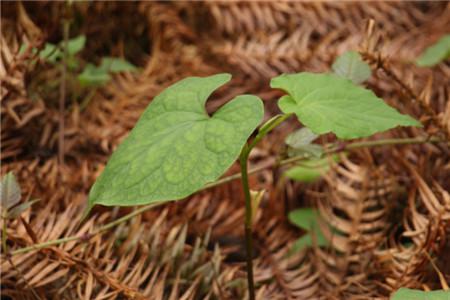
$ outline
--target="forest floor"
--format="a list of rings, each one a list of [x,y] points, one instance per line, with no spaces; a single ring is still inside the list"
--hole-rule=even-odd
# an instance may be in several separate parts
[[[372,77],[364,84],[392,106],[422,121],[424,128],[397,128],[375,136],[371,140],[413,138],[448,140],[450,129],[450,66],[447,61],[432,68],[419,68],[413,63],[422,51],[450,31],[450,2],[323,2],[311,3],[289,2],[75,2],[71,3],[49,2],[1,2],[1,175],[13,171],[21,188],[22,201],[40,199],[16,218],[0,221],[7,228],[2,234],[8,251],[1,256],[1,294],[12,299],[242,299],[247,298],[244,239],[244,201],[240,181],[232,180],[201,191],[188,198],[149,209],[96,207],[87,220],[78,227],[90,188],[116,147],[127,135],[145,108],[158,93],[171,84],[187,76],[204,76],[225,72],[233,74],[232,81],[215,93],[206,104],[210,113],[238,94],[256,94],[264,101],[267,120],[279,112],[276,103],[281,94],[269,88],[269,80],[280,73],[307,72],[328,72],[336,57],[348,50],[360,51],[372,69]],[[445,288],[450,279],[450,153],[448,142],[382,146],[353,149],[319,181],[307,184],[290,180],[283,175],[286,168],[276,163],[286,155],[285,136],[301,125],[292,120],[273,131],[252,153],[250,167],[260,169],[250,177],[250,185],[256,190],[266,189],[255,219],[255,275],[257,299],[385,299],[398,288],[435,289]],[[299,207],[315,207],[322,217],[322,227],[332,226],[340,234],[328,236],[329,247],[310,246],[288,256],[293,243],[306,233],[289,222],[287,213]],[[119,57],[138,68],[133,71],[89,77],[90,86],[82,86],[76,78],[87,64],[99,65],[104,57]],[[52,61],[43,59],[35,49],[44,49],[46,43],[57,44],[81,36],[85,36],[85,45],[69,58]],[[326,135],[319,138],[320,145],[335,142],[335,136]],[[224,176],[240,173],[237,162]]]

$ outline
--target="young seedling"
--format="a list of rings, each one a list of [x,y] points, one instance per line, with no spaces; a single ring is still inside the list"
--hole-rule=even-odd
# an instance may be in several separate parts
[[[254,139],[247,144],[247,140],[263,118],[263,103],[258,97],[249,95],[238,96],[226,104],[210,117],[205,111],[205,102],[211,93],[231,79],[230,74],[220,74],[208,77],[192,77],[186,78],[167,88],[151,102],[129,135],[113,154],[105,168],[91,189],[86,214],[97,204],[109,206],[130,206],[165,202],[185,198],[221,176],[239,156],[245,200],[245,225],[249,298],[253,300],[255,296],[252,265],[252,226],[253,210],[259,198],[256,192],[253,197],[249,187],[247,166],[250,152],[269,132],[294,114],[303,125],[308,127],[312,132],[305,134],[303,145],[297,136],[293,142],[303,148],[313,136],[330,132],[334,133],[338,138],[347,139],[365,137],[398,126],[421,126],[420,123],[408,116],[400,114],[377,97],[370,91],[356,85],[349,80],[333,74],[317,74],[304,72],[298,74],[282,75],[272,79],[271,86],[288,93],[277,102],[283,114],[275,116],[260,127]],[[316,147],[306,147],[311,152]]]
[[[102,57],[100,65],[98,66],[88,62],[81,71],[80,67],[84,64],[78,55],[85,48],[86,42],[86,38],[83,34],[67,41],[67,46],[65,46],[64,40],[57,44],[46,43],[44,48],[40,52],[35,48],[31,49],[33,54],[37,54],[40,60],[52,65],[57,66],[62,63],[64,59],[64,50],[66,47],[67,56],[65,60],[68,70],[75,77],[76,77],[81,86],[94,87],[103,85],[111,80],[111,74],[123,72],[133,72],[137,71],[137,67],[122,58],[114,57]],[[24,52],[27,46],[25,43],[18,52]]]
[[[64,41],[61,41],[59,44],[46,43],[43,49],[38,53],[38,49],[34,48],[31,49],[32,54],[38,54],[39,59],[48,63],[55,65],[59,64],[63,60],[64,54]],[[86,38],[83,34],[67,41],[67,66],[73,70],[77,69],[79,65],[79,61],[76,55],[85,48]],[[23,53],[28,45],[24,44],[20,47],[19,53]]]

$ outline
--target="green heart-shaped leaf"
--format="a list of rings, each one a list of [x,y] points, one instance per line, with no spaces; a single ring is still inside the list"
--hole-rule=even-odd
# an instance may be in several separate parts
[[[211,118],[206,112],[204,105],[209,95],[216,89],[231,79],[230,74],[219,74],[205,78],[193,77],[184,79],[166,89],[151,102],[129,135],[112,155],[105,169],[92,188],[89,197],[89,209],[96,204],[129,206],[174,200],[185,198],[203,187],[206,183],[214,181],[228,169],[238,156],[247,139],[261,121],[263,116],[263,103],[257,96],[245,95],[239,96],[224,105]]]
[[[289,95],[283,96],[277,104],[284,113],[295,113],[301,122],[317,134],[332,132],[339,138],[348,139],[364,137],[399,126],[422,126],[419,122],[408,116],[400,113],[386,104],[371,91],[356,85],[350,81],[333,74],[317,74],[304,72],[290,75],[285,74],[272,79],[271,88],[278,88],[286,91]]]

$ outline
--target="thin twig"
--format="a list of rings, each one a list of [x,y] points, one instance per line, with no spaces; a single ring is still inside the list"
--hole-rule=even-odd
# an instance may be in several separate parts
[[[448,283],[446,281],[445,277],[441,271],[439,269],[433,260],[430,255],[427,251],[424,251],[425,256],[427,257],[431,264],[434,269],[438,275],[443,290],[448,291],[449,289]]]
[[[76,240],[87,240],[94,236],[110,229],[122,223],[127,221],[140,214],[166,202],[161,202],[159,203],[155,203],[141,207],[130,213],[101,227],[88,235],[76,236],[71,236],[63,238],[32,245],[27,247],[21,248],[11,252],[10,255],[15,255],[41,249],[60,244]],[[325,146],[327,154],[342,152],[355,149],[369,147],[376,147],[390,145],[407,145],[414,144],[437,143],[445,143],[450,147],[450,142],[436,137],[419,138],[380,139],[382,140],[355,142],[345,145],[339,144],[337,145],[333,144]],[[285,166],[305,159],[304,155],[296,156],[276,162],[271,163],[260,167],[249,169],[248,174],[254,174],[275,166]],[[206,185],[198,191],[201,191],[227,183],[237,179],[240,179],[242,175],[241,173],[228,176]]]
[[[59,111],[59,122],[58,145],[58,159],[60,166],[60,171],[64,166],[64,142],[65,120],[65,112],[66,90],[66,82],[68,46],[70,23],[66,15],[63,21],[63,57],[61,65],[61,79],[60,88]]]
[[[432,143],[440,143],[445,141],[436,137],[421,137],[419,138],[404,138],[398,139],[394,138],[390,139],[385,139],[370,141],[355,142],[347,144],[342,144],[342,142],[338,144],[330,144],[324,146],[326,155],[360,148],[385,146],[390,145],[400,145]],[[248,170],[248,175],[258,173],[266,169],[276,166],[283,166],[298,162],[307,158],[303,155],[293,156],[293,157],[278,161],[258,167]],[[241,173],[237,173],[223,178],[208,184],[203,188],[201,190],[212,188],[241,178]],[[450,144],[446,143],[450,146]]]
[[[19,249],[10,253],[10,255],[14,255],[28,252],[33,250],[37,250],[60,244],[61,244],[76,240],[88,240],[94,236],[110,229],[120,224],[129,220],[136,216],[161,204],[162,203],[156,203],[148,205],[139,208],[128,214],[105,225],[99,228],[93,232],[88,234],[85,234],[81,236],[71,236],[59,239],[49,241],[33,245]]]
[[[447,129],[446,126],[431,106],[421,97],[414,92],[413,88],[403,81],[389,66],[386,58],[382,58],[380,54],[375,54],[368,51],[361,51],[360,53],[364,59],[374,64],[376,69],[380,69],[399,86],[405,92],[407,96],[415,102],[419,104],[420,106],[437,126],[441,129],[444,134],[448,137],[450,137],[450,133]]]
[[[385,59],[375,55],[369,52],[361,52],[361,55],[367,60],[375,64],[376,68],[382,70],[397,84],[406,92],[407,96],[417,102],[432,118],[436,118],[436,114],[434,110],[430,106],[426,104],[426,102],[417,95],[415,93],[412,88],[400,79],[397,75],[388,65]]]

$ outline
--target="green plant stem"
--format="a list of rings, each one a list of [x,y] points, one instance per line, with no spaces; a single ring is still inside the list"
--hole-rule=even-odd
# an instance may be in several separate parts
[[[102,226],[93,232],[89,234],[80,236],[71,236],[59,239],[49,241],[37,244],[27,247],[21,248],[12,252],[11,251],[11,255],[15,255],[28,252],[33,250],[37,250],[64,243],[76,240],[87,240],[92,237],[103,232],[108,230],[118,225],[131,219],[136,216],[141,214],[161,204],[159,203],[152,203],[154,204],[147,205],[139,208],[130,213],[103,226]]]
[[[324,153],[329,154],[341,152],[361,148],[372,147],[376,147],[390,145],[424,144],[425,143],[441,143],[445,142],[445,141],[436,137],[425,138],[422,137],[418,138],[384,139],[372,141],[355,142],[347,144],[335,145],[337,144],[331,144],[325,145],[326,151],[325,149]],[[265,165],[253,168],[248,171],[248,175],[258,173],[264,170],[272,167],[276,165],[283,166],[288,165],[308,158],[303,155],[298,155],[280,161]],[[241,178],[242,174],[241,173],[237,173],[232,175],[224,177],[214,182],[208,184],[201,190],[207,189],[221,185]],[[447,144],[450,146],[450,143]]]
[[[250,143],[248,147],[249,149],[249,153],[269,132],[282,123],[291,116],[293,115],[293,113],[289,113],[289,114],[278,115],[269,120],[264,124],[261,127],[257,135],[254,140]]]
[[[360,148],[372,147],[392,145],[420,144],[427,143],[435,143],[446,142],[446,141],[437,137],[421,137],[417,138],[406,138],[398,139],[394,138],[388,139],[376,140],[370,141],[354,142],[346,145],[344,150],[348,150]],[[328,151],[335,152],[339,148],[335,148]],[[449,144],[448,140],[446,144]]]
[[[426,138],[421,137],[417,138],[381,139],[383,140],[356,142],[340,146],[333,144],[326,146],[326,153],[336,153],[360,148],[371,147],[376,147],[388,145],[403,145],[414,144],[437,143],[445,143],[450,147],[450,142],[436,137],[432,137]],[[161,203],[154,203],[139,208],[132,212],[99,228],[99,229],[90,234],[90,236],[109,230],[111,228],[129,220],[134,217],[159,205]],[[15,255],[35,250],[41,249],[71,241],[85,239],[85,236],[71,236],[69,237],[53,240],[18,249],[10,253],[11,255]],[[304,155],[300,155],[262,166],[248,170],[247,171],[247,176],[251,174],[257,173],[276,165],[281,166],[285,166],[305,159]],[[214,187],[242,178],[242,173],[238,173],[220,179],[207,185],[199,191],[205,190]]]
[[[253,250],[252,227],[252,207],[250,191],[248,179],[248,171],[247,166],[248,162],[248,158],[251,148],[246,144],[241,152],[240,161],[241,172],[242,180],[241,180],[245,198],[245,221],[244,225],[245,233],[247,273],[248,288],[249,294],[249,300],[255,300],[255,293],[253,273]]]
[[[251,150],[273,129],[290,117],[293,114],[287,114],[283,115],[278,115],[268,121],[262,125],[257,135],[251,143],[243,147],[240,157],[241,179],[243,189],[245,198],[245,220],[244,224],[245,232],[246,252],[247,270],[247,276],[249,296],[249,300],[255,300],[255,291],[253,273],[253,247],[252,226],[253,222],[252,217],[253,214],[252,209],[252,202],[249,185],[248,176],[248,160]]]
[[[12,256],[19,254],[28,252],[33,250],[37,250],[50,247],[50,246],[57,245],[65,243],[76,240],[79,240],[83,237],[77,236],[70,236],[64,238],[53,240],[37,244],[32,245],[32,246],[21,248],[12,252],[11,253]]]
[[[93,97],[97,91],[97,88],[92,88],[85,97],[83,101],[81,102],[80,107],[80,111],[84,111]]]

